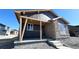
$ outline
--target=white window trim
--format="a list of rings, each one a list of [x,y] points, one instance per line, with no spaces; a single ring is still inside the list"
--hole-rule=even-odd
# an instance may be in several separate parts
[[[27,23],[27,31],[33,31],[34,27],[33,29],[33,24],[29,23],[28,25]]]

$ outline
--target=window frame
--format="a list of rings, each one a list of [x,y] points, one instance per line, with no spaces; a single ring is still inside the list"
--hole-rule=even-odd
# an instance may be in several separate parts
[[[27,23],[27,31],[33,31],[34,29],[34,28],[33,24],[29,23],[28,25]]]

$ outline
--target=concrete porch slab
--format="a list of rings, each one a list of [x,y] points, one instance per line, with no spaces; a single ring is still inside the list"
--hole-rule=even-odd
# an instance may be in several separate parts
[[[31,40],[32,39],[29,40],[17,41],[14,42],[15,45],[26,44],[39,42],[46,42],[47,40],[48,39],[44,39],[40,40],[40,39],[35,40],[37,39],[33,40],[35,39]]]
[[[17,41],[13,42],[15,43],[15,45],[14,49],[55,49],[55,48],[47,44],[47,39],[45,39],[39,40],[41,39],[37,40],[36,39],[34,40],[29,40]]]

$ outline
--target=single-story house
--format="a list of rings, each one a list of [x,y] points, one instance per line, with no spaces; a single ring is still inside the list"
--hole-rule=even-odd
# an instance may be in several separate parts
[[[13,28],[10,32],[11,35],[18,35],[18,30],[14,29]]]
[[[40,40],[45,38],[49,39],[53,39],[51,40],[56,39],[69,38],[70,37],[68,29],[68,26],[69,22],[64,19],[64,18],[59,16],[52,11],[53,10],[47,9],[48,10],[43,9],[39,10],[41,9],[38,10],[38,9],[34,10],[15,10],[15,14],[18,21],[20,25],[19,28],[19,37],[20,41],[25,40],[23,39],[29,40],[27,39],[32,39],[39,38]]]
[[[70,36],[77,37],[79,37],[79,25],[74,26],[70,25],[68,25]]]
[[[5,25],[0,23],[0,35],[9,35],[10,33],[9,29],[11,28]]]
[[[5,25],[4,25],[0,23],[0,35],[5,35],[6,31],[5,30]]]

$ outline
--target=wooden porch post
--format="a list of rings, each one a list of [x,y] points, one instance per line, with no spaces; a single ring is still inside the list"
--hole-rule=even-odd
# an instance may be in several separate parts
[[[23,28],[22,35],[21,39],[23,40],[24,33],[26,28],[27,19],[25,19],[25,22]]]
[[[40,40],[42,40],[42,21],[40,21]]]
[[[20,24],[19,35],[19,40],[22,41],[21,35],[22,31],[22,18],[20,16]]]
[[[40,40],[42,40],[42,21],[40,19]],[[39,14],[39,10],[38,9],[38,14]],[[38,15],[38,20],[39,18],[39,17]]]

